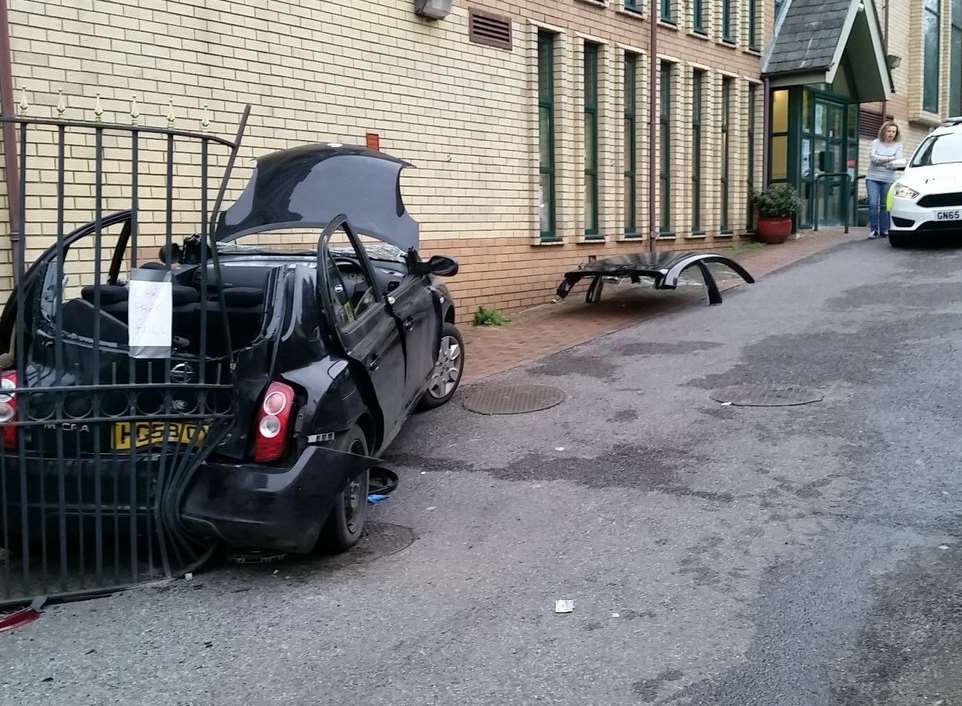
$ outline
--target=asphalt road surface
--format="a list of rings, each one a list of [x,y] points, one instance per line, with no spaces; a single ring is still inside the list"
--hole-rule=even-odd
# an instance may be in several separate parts
[[[403,477],[397,494],[372,511],[380,532],[350,556],[255,566],[224,566],[192,578],[87,602],[51,607],[37,623],[0,637],[0,701],[4,704],[666,704],[687,706],[962,705],[962,477],[959,472],[962,323],[962,250],[893,251],[883,240],[845,245],[727,295],[723,307],[704,307],[693,287],[690,306],[502,376],[496,382],[539,383],[563,389],[567,401],[543,413],[507,417],[475,415],[454,404],[411,420],[388,457]],[[802,386],[825,399],[796,407],[737,407],[711,400],[712,393],[742,383],[766,387]],[[662,301],[677,294],[607,290]],[[557,599],[574,600],[573,613],[555,614]]]

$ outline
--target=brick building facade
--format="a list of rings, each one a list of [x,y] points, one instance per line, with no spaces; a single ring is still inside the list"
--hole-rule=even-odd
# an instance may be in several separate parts
[[[894,94],[885,106],[878,104],[867,104],[864,108],[881,116],[884,106],[885,114],[899,120],[907,156],[932,129],[940,125],[945,117],[962,115],[962,2],[951,0],[935,3],[922,0],[907,2],[896,0],[878,0],[879,10],[883,18],[888,14],[888,52],[897,58],[898,65],[891,71],[894,84]],[[932,44],[932,22],[926,23],[936,5],[938,10],[935,28],[937,69],[933,71],[930,53],[927,73],[926,43]],[[937,98],[935,110],[926,109],[924,95],[927,82]],[[866,134],[862,156],[863,173],[867,167],[868,141]]]
[[[133,96],[143,122],[161,126],[171,109],[178,127],[198,129],[206,105],[212,134],[230,135],[244,103],[254,106],[230,196],[240,193],[255,155],[307,142],[361,143],[376,134],[381,149],[417,165],[402,178],[406,204],[422,227],[422,251],[457,256],[463,268],[452,284],[464,318],[481,305],[510,310],[547,301],[562,272],[587,258],[643,249],[648,235],[648,91],[658,94],[657,197],[661,249],[721,248],[749,231],[748,193],[763,182],[768,145],[762,63],[775,26],[776,4],[790,10],[791,0],[659,0],[658,82],[649,86],[648,0],[456,0],[449,16],[435,21],[416,16],[413,0],[361,3],[354,0],[231,2],[220,0],[9,0],[13,80],[31,115],[56,118],[62,89],[67,118],[91,118],[100,106],[103,121],[129,122]],[[950,102],[953,0],[881,0],[890,2],[891,52],[903,57],[887,109],[909,126],[909,148],[939,116],[922,111],[917,75],[925,60],[924,11],[933,1],[941,8],[939,114]],[[32,249],[56,232],[49,172],[52,140],[38,136],[27,177]],[[92,186],[83,174],[92,157],[90,143],[73,145],[66,230],[92,219]],[[119,205],[126,194],[122,158],[116,157],[104,192]],[[196,205],[196,173],[187,173],[177,185],[186,212]],[[151,149],[144,148],[144,204],[163,182],[150,168]],[[146,216],[143,231],[161,240],[163,220]],[[179,222],[178,234],[191,233],[196,224]],[[108,144],[108,161],[123,147]]]
[[[254,107],[234,186],[241,189],[253,156],[304,142],[364,143],[368,132],[379,135],[381,149],[416,164],[403,180],[406,204],[422,225],[423,251],[453,254],[463,266],[453,284],[463,315],[482,305],[510,309],[547,301],[560,273],[589,256],[641,249],[647,234],[648,25],[644,15],[621,2],[458,0],[447,19],[432,21],[415,16],[411,0],[243,3],[239,2],[122,2],[111,0],[12,0],[10,7],[14,84],[28,96],[28,114],[56,118],[57,90],[64,90],[67,118],[92,118],[99,92],[104,121],[128,122],[133,95],[147,124],[163,125],[171,97],[178,127],[198,128],[203,106],[209,106],[212,133],[229,135],[244,102]],[[717,247],[746,231],[748,178],[761,179],[763,142],[759,63],[763,39],[771,33],[772,3],[733,0],[723,17],[721,2],[706,2],[699,28],[688,3],[672,0],[660,31],[659,60],[670,83],[661,94],[669,99],[661,121],[670,128],[669,218],[663,247]],[[539,227],[539,36],[552,39],[556,231],[543,239]],[[596,66],[596,142],[597,226],[586,234],[585,103],[585,46]],[[510,49],[472,42],[469,16],[474,9],[510,19]],[[700,184],[692,181],[692,97],[695,75],[701,82]],[[91,219],[90,189],[78,185],[68,228]],[[625,124],[635,127],[634,195],[626,194]],[[721,223],[724,160],[720,151],[727,130],[728,224]],[[30,176],[29,194],[50,196],[39,166]],[[625,58],[634,69],[634,104],[626,107]],[[33,217],[27,233],[54,225],[49,209]],[[701,217],[692,218],[695,186],[700,186]],[[753,127],[752,170],[745,140]],[[630,198],[635,204],[634,220],[625,215]],[[753,121],[748,120],[750,90],[754,101]],[[748,28],[751,7],[756,28]]]

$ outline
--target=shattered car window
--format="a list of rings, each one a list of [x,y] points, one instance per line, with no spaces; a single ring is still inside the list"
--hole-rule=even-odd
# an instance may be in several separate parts
[[[278,230],[269,232],[253,233],[229,242],[221,242],[217,244],[218,252],[223,254],[254,255],[265,254],[302,255],[316,255],[317,243],[320,233],[314,230]]]
[[[217,244],[219,253],[229,255],[316,255],[320,231],[275,230],[263,233],[250,234],[229,242],[221,242]],[[368,237],[360,237],[361,244],[370,260],[406,264],[405,254],[400,248]],[[356,253],[344,234],[336,234],[330,240],[330,250],[336,254],[348,257],[355,257]]]
[[[403,251],[396,247],[388,244],[381,243],[376,241],[364,242],[363,238],[361,244],[370,260],[382,262],[394,262],[400,264],[405,264],[406,260]],[[355,250],[348,244],[338,244],[331,242],[331,248],[332,252],[349,257],[355,256]]]

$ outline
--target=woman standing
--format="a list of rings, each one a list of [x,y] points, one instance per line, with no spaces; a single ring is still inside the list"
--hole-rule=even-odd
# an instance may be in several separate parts
[[[900,129],[895,121],[885,121],[881,127],[877,139],[871,143],[870,166],[867,174],[866,183],[868,194],[868,202],[870,239],[889,236],[890,215],[886,207],[888,190],[895,179],[895,173],[891,165],[902,158],[902,145],[900,141]]]

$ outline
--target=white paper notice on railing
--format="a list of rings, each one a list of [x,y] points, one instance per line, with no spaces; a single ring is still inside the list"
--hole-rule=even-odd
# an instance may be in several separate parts
[[[129,292],[128,314],[129,336],[129,356],[133,358],[169,358],[172,351],[172,283],[170,270],[132,269],[128,286]]]

